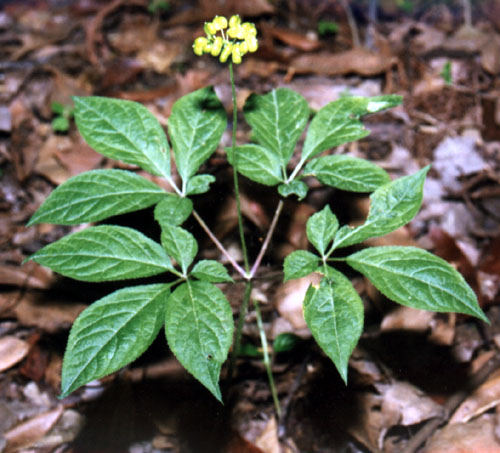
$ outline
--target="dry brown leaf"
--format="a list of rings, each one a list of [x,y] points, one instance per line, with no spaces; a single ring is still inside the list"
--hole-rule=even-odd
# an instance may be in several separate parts
[[[305,52],[310,52],[318,49],[322,47],[322,43],[316,39],[313,39],[304,34],[288,29],[261,24],[261,28],[263,35],[268,35],[290,46]]]
[[[321,279],[321,274],[313,273],[309,275],[298,279],[290,280],[280,285],[274,296],[275,305],[280,315],[288,321],[296,331],[307,330],[307,325],[304,319],[302,306],[305,295],[308,288],[311,284],[318,285]]]
[[[0,372],[1,372],[15,365],[25,358],[28,353],[30,346],[26,341],[20,339],[13,336],[6,336],[1,338],[0,339]]]
[[[12,285],[25,288],[48,289],[54,281],[55,277],[53,273],[50,269],[43,267],[32,261],[31,261],[21,265],[7,265],[9,264],[0,265],[0,284],[7,285]]]
[[[388,384],[374,383],[375,388],[379,391],[378,395],[371,393],[360,393],[358,397],[360,412],[359,422],[349,430],[354,437],[373,451],[378,451],[382,450],[386,434],[390,428],[399,425],[407,426],[419,423],[430,418],[443,415],[442,407],[433,401],[417,388],[408,383],[395,381]]]
[[[423,332],[430,329],[432,321],[435,315],[435,313],[429,311],[421,310],[409,307],[402,306],[396,308],[385,316],[380,327],[381,331],[402,330],[408,330],[412,331]]]
[[[60,330],[69,328],[81,311],[88,306],[80,303],[71,303],[68,301],[61,302],[44,300],[43,297],[29,292],[25,293],[17,303],[15,302],[19,297],[18,292],[0,293],[0,307],[10,307],[6,314],[9,316],[15,316],[22,325],[29,326],[35,326],[49,333],[54,333]]]
[[[387,72],[397,63],[397,59],[393,57],[389,57],[385,56],[381,53],[373,52],[363,48],[356,48],[345,52],[334,54],[327,52],[312,54],[305,54],[297,57],[291,60],[290,65],[291,70],[295,73],[302,74],[308,74],[312,73],[316,74],[332,76],[354,73],[365,76],[372,76]]]
[[[481,61],[482,68],[491,74],[495,75],[500,73],[500,35],[495,35],[490,38],[482,48],[481,53]]]
[[[259,448],[265,453],[281,453],[281,450],[279,442],[277,427],[277,423],[275,417],[272,417],[267,423],[262,433],[258,437],[255,442],[255,445]]]
[[[74,137],[62,136],[51,134],[42,146],[35,169],[36,172],[46,177],[55,184],[61,184],[71,177],[86,171],[96,168],[102,160],[102,156],[85,144],[79,135]]]
[[[36,416],[19,424],[5,433],[4,432],[4,437],[8,442],[4,453],[13,453],[18,451],[22,448],[29,447],[46,435],[54,426],[62,414],[64,409],[62,405],[57,407],[57,408]]]
[[[172,64],[183,51],[184,47],[181,43],[173,41],[174,42],[169,42],[162,40],[157,40],[146,48],[144,48],[138,53],[136,58],[141,64],[145,68],[151,69],[161,74],[168,73]]]
[[[485,414],[480,417],[468,423],[449,424],[435,434],[424,449],[422,453],[500,453],[500,445],[495,436],[495,416],[491,414]]]
[[[497,370],[460,405],[453,415],[448,424],[466,423],[473,418],[478,416],[490,409],[500,404],[500,370]]]

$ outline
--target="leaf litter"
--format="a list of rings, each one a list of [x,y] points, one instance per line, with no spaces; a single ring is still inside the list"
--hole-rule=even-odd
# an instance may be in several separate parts
[[[412,12],[404,12],[392,2],[379,2],[379,20],[370,17],[367,9],[352,5],[362,37],[375,27],[376,33],[359,47],[353,46],[353,31],[341,2],[286,1],[279,9],[268,1],[232,2],[169,2],[170,10],[150,15],[146,0],[105,2],[76,0],[64,3],[48,1],[29,8],[25,2],[10,2],[0,13],[0,35],[2,60],[0,127],[0,166],[2,181],[0,201],[0,342],[7,352],[1,354],[0,395],[0,451],[81,446],[85,435],[113,451],[116,434],[133,425],[121,447],[127,451],[203,451],[354,451],[421,451],[498,450],[498,376],[493,367],[482,384],[473,380],[473,363],[483,358],[484,366],[490,365],[499,346],[500,256],[500,128],[498,92],[500,34],[496,0],[473,4],[472,24],[465,27],[459,0],[430,6],[421,1]],[[299,305],[287,302],[299,298],[305,286],[282,285],[279,260],[291,251],[307,247],[304,226],[306,219],[328,202],[343,222],[362,222],[368,212],[366,197],[314,186],[305,205],[287,201],[272,252],[264,263],[270,280],[259,282],[256,293],[263,302],[264,326],[271,342],[281,332],[294,332],[304,338],[292,351],[274,355],[273,366],[285,416],[275,421],[260,356],[240,360],[227,407],[214,406],[178,368],[168,365],[172,359],[155,343],[145,361],[132,365],[131,374],[116,375],[88,386],[80,393],[58,403],[60,365],[69,325],[94,297],[89,288],[59,277],[31,262],[21,266],[22,259],[69,230],[41,224],[30,232],[23,226],[51,189],[81,171],[113,165],[85,147],[71,119],[67,134],[51,130],[52,101],[70,106],[72,95],[110,95],[143,102],[165,124],[175,99],[209,83],[228,93],[228,78],[217,63],[195,61],[189,45],[205,19],[235,11],[255,21],[264,38],[262,49],[237,69],[237,82],[250,91],[263,92],[275,86],[290,86],[302,93],[315,109],[340,96],[397,93],[405,95],[403,107],[367,121],[373,135],[336,151],[374,160],[394,177],[406,175],[429,163],[433,165],[426,187],[423,210],[409,227],[375,240],[373,245],[416,244],[432,250],[462,272],[474,288],[493,322],[486,330],[464,316],[436,315],[393,306],[359,276],[351,275],[362,294],[367,316],[362,342],[351,359],[350,383],[347,389],[334,375],[329,364],[308,339]],[[221,238],[238,254],[229,177],[220,153],[216,153],[203,171],[222,178],[215,195],[199,196],[200,209],[211,210]],[[249,182],[243,182],[244,217],[257,243],[270,222],[269,192],[260,192]],[[82,418],[96,419],[117,401],[112,389],[128,385],[125,402],[133,402],[131,410],[109,412],[116,429],[82,428]],[[324,18],[340,25],[335,35],[318,36],[317,22]],[[249,345],[259,345],[256,329],[247,328],[244,339]],[[237,289],[230,299],[235,312],[243,294]],[[441,74],[449,62],[451,78],[449,85]],[[144,219],[124,216],[124,225],[139,223]],[[215,252],[205,245],[200,254],[213,259]],[[451,366],[440,366],[433,358],[436,354]],[[403,340],[389,347],[386,343],[395,337]],[[460,397],[461,405],[453,407],[449,401]],[[90,411],[90,399],[98,410]]]

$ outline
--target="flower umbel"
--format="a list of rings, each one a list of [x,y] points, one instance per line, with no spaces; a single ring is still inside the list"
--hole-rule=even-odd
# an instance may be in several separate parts
[[[204,29],[206,36],[196,38],[193,44],[193,50],[195,54],[199,56],[208,53],[215,57],[219,57],[220,62],[225,63],[231,55],[233,64],[238,64],[242,62],[242,57],[249,52],[255,52],[258,48],[257,31],[255,25],[249,22],[241,23],[241,19],[239,15],[232,15],[229,20],[222,16],[217,16],[210,22],[205,22]],[[217,35],[219,31],[221,35]]]

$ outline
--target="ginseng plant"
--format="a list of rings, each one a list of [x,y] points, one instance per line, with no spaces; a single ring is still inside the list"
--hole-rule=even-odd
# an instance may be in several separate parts
[[[227,114],[211,86],[188,94],[175,102],[167,123],[168,139],[158,120],[143,106],[131,101],[97,97],[75,97],[75,120],[79,131],[88,144],[100,154],[137,167],[170,183],[171,192],[133,171],[118,169],[91,170],[69,179],[54,190],[27,224],[51,223],[65,225],[100,222],[110,217],[154,206],[154,217],[161,228],[161,244],[134,229],[102,223],[84,228],[42,248],[29,258],[67,277],[88,282],[123,280],[165,274],[164,282],[122,288],[93,303],[81,313],[72,326],[63,360],[61,398],[85,384],[119,370],[143,354],[164,326],[168,346],[186,369],[219,400],[223,400],[219,385],[221,368],[234,341],[232,358],[239,356],[242,327],[251,297],[252,286],[275,230],[285,197],[294,196],[303,201],[308,192],[307,179],[315,178],[324,185],[348,191],[370,193],[370,211],[364,223],[358,227],[341,226],[328,204],[308,219],[306,232],[311,248],[292,252],[284,261],[284,281],[317,273],[319,283],[308,287],[303,304],[304,317],[314,338],[335,365],[342,379],[347,383],[348,360],[363,331],[363,303],[348,278],[335,268],[336,262],[344,262],[368,278],[381,293],[399,304],[426,310],[464,313],[489,322],[477,303],[476,296],[460,274],[444,260],[424,250],[415,247],[387,246],[365,248],[346,256],[336,253],[341,249],[390,232],[410,222],[422,204],[424,180],[429,167],[393,181],[383,169],[370,162],[345,154],[332,154],[331,148],[369,135],[359,118],[401,104],[401,96],[343,97],[324,106],[310,118],[308,102],[297,92],[282,87],[263,95],[251,94],[243,109],[245,120],[251,126],[253,143],[236,145],[237,112],[233,64],[239,64],[246,53],[258,50],[256,27],[234,15],[229,20],[219,15],[205,25],[205,35],[196,39],[193,46],[196,55],[209,54],[228,64],[233,98],[232,146],[225,150],[233,171],[242,262],[237,262],[193,208],[192,196],[208,192],[215,176],[197,173],[217,147],[227,126]],[[240,204],[238,173],[257,183],[276,188],[280,196],[269,230],[252,264],[248,253]],[[231,267],[230,272],[220,261],[197,259],[198,241],[182,224],[193,215]],[[231,306],[217,283],[232,283],[234,276],[246,282],[235,333]],[[279,405],[272,377],[259,309],[255,304],[271,389],[278,414]],[[171,170],[171,148],[178,176],[174,177]],[[301,151],[295,148],[308,125]]]

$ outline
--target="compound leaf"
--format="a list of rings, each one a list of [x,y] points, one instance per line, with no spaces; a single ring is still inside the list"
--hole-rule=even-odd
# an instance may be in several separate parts
[[[168,299],[165,320],[166,336],[170,348],[182,365],[212,393],[221,402],[221,394],[218,382],[222,363],[226,360],[228,352],[232,342],[233,326],[232,311],[229,303],[222,292],[213,284],[203,281],[187,281],[175,289]]]
[[[197,262],[191,271],[191,275],[201,280],[213,283],[229,282],[233,282],[233,280],[228,273],[226,268],[222,264],[217,261],[213,260],[202,260]]]
[[[318,180],[324,184],[347,191],[358,192],[372,192],[382,185],[390,182],[390,177],[382,168],[366,160],[344,155],[332,155],[317,158],[309,162],[304,169],[304,175],[309,176],[315,176]]]
[[[189,217],[193,209],[193,202],[188,198],[182,198],[172,194],[168,194],[155,206],[154,215],[155,219],[160,225],[162,229],[169,225],[180,225]]]
[[[212,87],[205,87],[182,97],[174,103],[171,115],[168,120],[168,129],[178,171],[185,184],[198,170],[216,149],[226,127],[227,119],[224,108]]]
[[[312,215],[308,220],[306,226],[306,232],[308,239],[322,256],[325,254],[327,247],[332,240],[338,228],[339,224],[337,219],[327,204],[322,210]]]
[[[132,101],[92,96],[88,97],[74,97],[75,109],[75,121],[81,135],[92,148],[104,156],[138,166],[153,174],[170,178],[170,161],[169,146],[164,132],[158,120],[142,105]]]
[[[261,146],[253,144],[248,144],[235,147],[236,159],[235,161],[231,148],[226,149],[228,160],[241,174],[254,181],[265,185],[272,186],[282,182],[283,178],[279,157],[271,151]]]
[[[388,246],[369,248],[351,255],[347,259],[347,263],[367,277],[385,296],[394,301],[410,307],[438,312],[457,312],[471,315],[488,322],[487,318],[479,307],[476,296],[460,274],[444,260],[424,250],[412,247]]]
[[[161,238],[162,244],[168,254],[174,258],[181,267],[184,274],[186,274],[187,269],[192,262],[198,251],[198,245],[193,235],[181,227],[165,225],[167,227],[162,229]]]
[[[301,160],[304,161],[326,150],[342,144],[362,138],[366,136],[370,133],[363,125],[359,119],[360,117],[369,113],[373,113],[398,105],[402,102],[401,96],[393,95],[385,95],[368,98],[366,97],[344,97],[330,103],[320,109],[311,122],[305,140]]]
[[[339,272],[329,268],[328,272],[329,276],[322,279],[319,288],[311,285],[307,290],[304,302],[304,316],[307,324],[313,336],[318,344],[334,363],[343,380],[347,384],[347,370],[349,358],[360,337],[363,327],[363,304],[358,294],[348,279]]]
[[[285,169],[294,151],[296,144],[306,125],[309,115],[309,108],[305,99],[295,91],[285,88],[278,88],[265,95],[251,95],[247,100],[244,107],[245,118],[252,129],[253,137],[258,143],[272,152],[280,162],[283,169]]]
[[[30,258],[38,263],[51,269],[65,276],[79,280],[94,282],[118,280],[151,276],[173,269],[170,259],[161,245],[155,242],[136,230],[127,227],[103,225],[89,228],[69,235],[53,243],[46,246],[34,254]]]
[[[423,197],[423,186],[426,175],[430,167],[427,166],[414,174],[397,179],[378,188],[370,197],[371,201],[369,214],[365,223],[359,227],[353,228],[346,226],[339,229],[335,237],[334,244],[335,248],[344,247],[361,242],[368,238],[380,236],[384,235],[406,224],[416,215],[420,208]]]
[[[107,170],[92,170],[73,177],[69,179],[54,190],[35,213],[30,220],[27,226],[39,223],[49,223],[65,225],[73,225],[83,223],[99,221],[108,217],[146,208],[156,203],[164,197],[166,192],[154,183],[137,174],[127,171],[115,169]]]
[[[170,284],[155,284],[123,288],[93,303],[79,315],[72,327],[64,356],[62,372],[61,397],[65,397],[80,386],[114,372],[136,359],[146,350],[156,337],[164,321],[164,308],[169,292]]]
[[[284,261],[284,281],[303,277],[317,270],[319,263],[319,257],[305,250],[298,250],[289,254]]]

